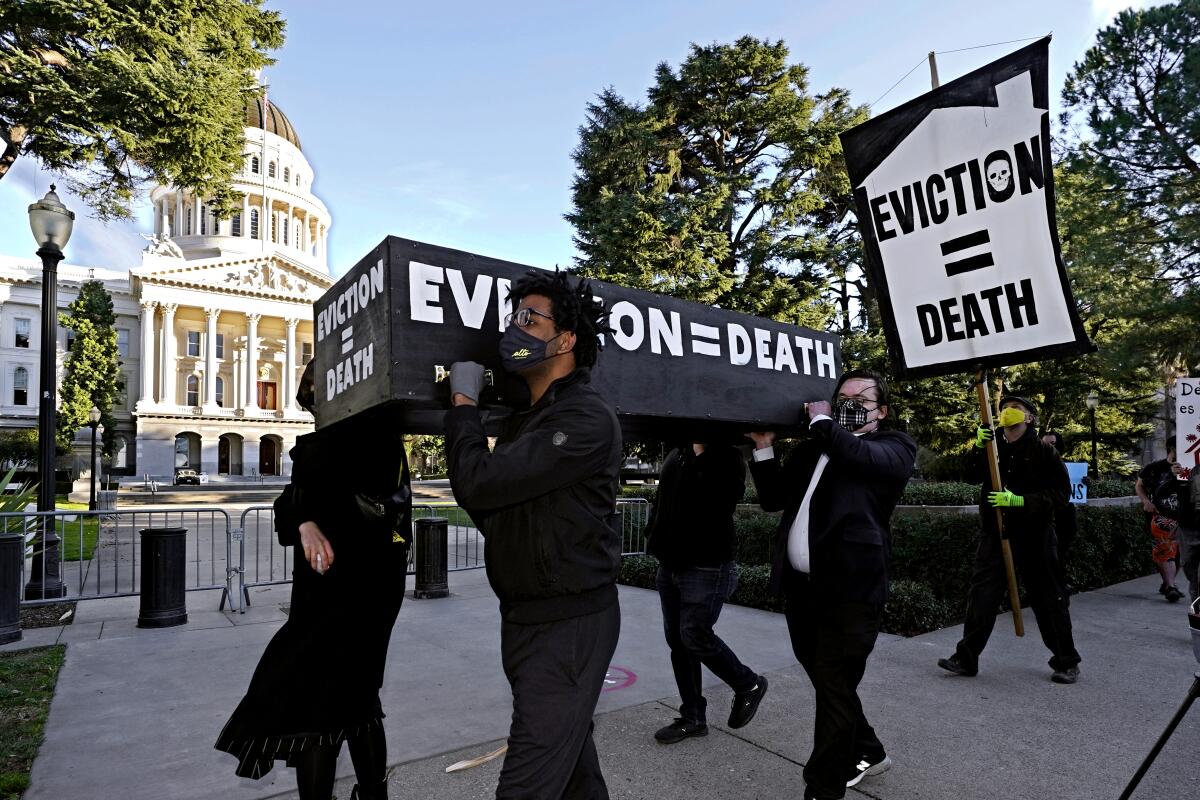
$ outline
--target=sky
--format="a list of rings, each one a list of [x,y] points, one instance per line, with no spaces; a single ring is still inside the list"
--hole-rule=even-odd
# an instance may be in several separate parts
[[[407,0],[266,0],[287,19],[287,42],[264,74],[271,98],[290,118],[316,175],[313,190],[331,210],[330,269],[337,277],[389,234],[541,267],[569,266],[575,254],[571,226],[562,218],[571,208],[572,155],[588,102],[609,86],[629,101],[643,102],[659,62],[677,66],[693,44],[731,43],[744,34],[787,43],[791,62],[807,65],[813,93],[840,87],[879,114],[930,89],[927,53],[934,50],[943,84],[1051,32],[1051,98],[1057,102],[1065,76],[1119,10],[1146,0],[1010,0],[1004,3],[963,3],[950,0],[864,1],[788,0],[608,0],[418,3]],[[133,221],[105,225],[90,217],[82,202],[64,192],[59,195],[78,217],[67,251],[68,263],[113,269],[136,267],[146,242],[137,234],[153,230],[148,205],[140,205]],[[0,183],[0,255],[34,258],[26,211],[55,178],[24,157]]]

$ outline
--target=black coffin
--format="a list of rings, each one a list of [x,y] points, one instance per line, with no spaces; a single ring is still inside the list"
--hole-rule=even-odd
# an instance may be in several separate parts
[[[441,433],[443,413],[448,406],[448,381],[434,382],[438,366],[447,369],[456,361],[478,361],[493,371],[497,385],[486,389],[481,399],[491,430],[508,413],[527,404],[523,382],[503,374],[496,351],[504,318],[511,310],[507,301],[508,286],[531,267],[389,236],[345,275],[314,305],[317,420],[323,427],[368,409],[393,403],[397,420],[409,433]],[[839,336],[593,280],[593,290],[611,312],[616,333],[607,336],[592,381],[616,409],[627,438],[657,440],[675,437],[738,438],[748,429],[795,430],[804,427],[803,401],[829,398],[842,363]]]

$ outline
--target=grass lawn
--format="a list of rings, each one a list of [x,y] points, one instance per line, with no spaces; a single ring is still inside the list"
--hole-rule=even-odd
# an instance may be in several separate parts
[[[461,526],[466,527],[475,527],[473,522],[465,511],[458,506],[433,504],[432,514],[424,509],[417,510],[413,515],[414,522],[422,518],[433,516],[439,516],[447,518],[449,527]]]
[[[99,519],[95,517],[80,517],[75,520],[64,520],[59,523],[58,534],[61,540],[60,547],[61,560],[65,562],[82,561],[90,560],[98,541],[99,527]]]
[[[0,654],[0,800],[17,800],[29,784],[29,771],[43,739],[43,730],[65,651],[64,644]]]

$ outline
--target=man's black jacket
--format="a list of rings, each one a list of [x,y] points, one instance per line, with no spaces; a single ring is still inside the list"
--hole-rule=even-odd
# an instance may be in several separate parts
[[[648,543],[647,550],[668,568],[717,567],[734,559],[734,513],[745,492],[745,467],[741,453],[731,445],[710,445],[698,456],[690,445],[670,452],[663,465],[657,494],[647,526]]]
[[[1004,488],[1023,498],[1024,506],[1004,508],[1003,513],[1006,534],[1010,537],[1044,535],[1053,527],[1055,511],[1068,503],[1071,493],[1070,480],[1066,467],[1055,449],[1038,438],[1033,428],[1029,427],[1016,442],[1009,442],[1001,431],[996,437],[1001,478]],[[988,501],[988,494],[993,491],[984,448],[977,448],[975,454],[975,469],[981,483],[980,507],[983,529],[990,534],[997,534],[995,509]]]
[[[890,517],[913,471],[916,449],[915,441],[903,432],[878,430],[857,437],[827,417],[810,425],[811,439],[801,443],[782,467],[777,458],[751,463],[751,471],[764,511],[784,510],[773,550],[772,590],[781,592],[788,536],[821,453],[828,453],[829,459],[809,506],[810,577],[814,592],[826,602],[883,605],[887,597],[887,562],[890,555]]]
[[[528,625],[595,613],[614,604],[621,554],[621,535],[610,526],[618,487],[622,439],[615,413],[590,385],[590,371],[579,369],[552,384],[536,405],[507,419],[493,451],[489,451],[479,409],[468,405],[454,407],[446,416],[447,454],[450,480],[456,500],[468,512],[484,536],[487,576],[501,603],[501,613],[507,621]]]

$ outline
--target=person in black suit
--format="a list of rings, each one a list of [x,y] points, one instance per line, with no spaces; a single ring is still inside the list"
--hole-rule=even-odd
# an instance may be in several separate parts
[[[905,433],[879,429],[889,415],[887,382],[877,373],[858,369],[841,375],[831,405],[827,400],[805,403],[811,437],[800,444],[782,467],[773,452],[773,432],[747,434],[756,443],[751,471],[763,510],[784,510],[775,542],[771,589],[786,596],[785,614],[794,653],[809,676],[816,693],[815,744],[804,769],[805,799],[843,798],[846,788],[890,768],[891,761],[863,712],[857,689],[876,639],[888,588],[887,564],[890,553],[890,517],[913,471],[917,444]]]

